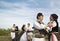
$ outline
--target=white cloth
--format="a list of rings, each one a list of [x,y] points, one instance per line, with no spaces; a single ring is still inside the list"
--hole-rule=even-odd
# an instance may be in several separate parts
[[[58,24],[54,21],[50,21],[49,24],[54,25],[51,27],[54,27]]]
[[[51,29],[57,25],[55,21],[51,21],[48,23],[52,23],[53,27],[47,27],[46,31],[48,32],[53,30]]]
[[[27,38],[26,31],[21,37],[20,41],[27,41]]]
[[[53,34],[54,40],[54,41],[58,41],[58,40],[55,34]],[[50,41],[52,41],[52,37],[51,35]]]
[[[15,31],[15,29],[16,28],[12,27],[12,31]]]
[[[33,28],[34,27],[38,29],[45,29],[45,25],[41,23],[40,25],[37,21],[33,24]]]
[[[52,27],[47,27],[46,30],[47,32],[52,31]]]
[[[33,38],[32,41],[45,41],[45,38]]]
[[[53,26],[54,28],[57,24],[54,20],[53,22]]]
[[[14,39],[15,37],[15,32],[11,32],[11,38]]]
[[[26,27],[26,31],[29,30],[29,31],[33,31],[32,27]]]

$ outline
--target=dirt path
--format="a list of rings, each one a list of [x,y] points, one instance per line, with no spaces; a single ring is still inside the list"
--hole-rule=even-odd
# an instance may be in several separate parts
[[[11,41],[11,40],[10,36],[0,36],[0,41]]]

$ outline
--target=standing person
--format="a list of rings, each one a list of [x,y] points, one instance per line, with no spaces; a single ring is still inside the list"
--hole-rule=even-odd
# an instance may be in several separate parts
[[[50,23],[47,25],[51,28],[50,31],[51,29],[49,36],[49,41],[58,41],[58,40],[55,34],[59,33],[58,32],[58,20],[57,22],[58,18],[58,15],[54,14],[51,14],[50,19]]]
[[[27,41],[26,30],[26,25],[23,25],[22,27],[22,31],[20,37],[20,41]]]
[[[33,38],[33,41],[45,41],[44,34],[43,33],[45,32],[44,28],[45,30],[45,26],[43,22],[42,23],[43,18],[43,14],[42,13],[38,13],[37,16],[37,20],[34,24],[34,26],[33,24],[34,30],[35,38]]]
[[[17,25],[15,28],[16,28],[15,31],[15,41],[18,41],[18,34],[19,30]]]
[[[13,25],[11,35],[12,41],[15,41],[15,31],[16,27],[15,29],[16,25],[14,23]]]
[[[32,41],[33,35],[33,30],[31,26],[30,27],[30,23],[28,23],[27,26],[27,33],[26,31],[27,37],[27,41]]]
[[[22,27],[22,31],[20,32],[18,36],[18,40],[20,41],[21,36],[22,36],[25,31],[25,23]]]

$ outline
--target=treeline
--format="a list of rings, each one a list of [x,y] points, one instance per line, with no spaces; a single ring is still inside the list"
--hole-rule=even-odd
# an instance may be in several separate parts
[[[11,32],[11,29],[0,29],[0,36],[9,36]],[[60,26],[59,28],[59,34],[60,32]],[[21,32],[21,30],[18,31]]]
[[[6,36],[10,35],[11,29],[0,29],[0,36]]]
[[[0,36],[10,36],[12,30],[10,29],[0,29]],[[19,30],[19,34],[21,31],[22,30]]]

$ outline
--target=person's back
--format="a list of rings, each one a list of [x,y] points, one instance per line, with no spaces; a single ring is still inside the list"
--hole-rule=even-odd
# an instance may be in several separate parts
[[[22,36],[25,32],[25,25],[22,26],[22,30],[18,35],[18,41],[20,41]]]
[[[19,31],[18,26],[14,27],[16,28],[15,31],[15,41],[18,41],[18,35]]]

